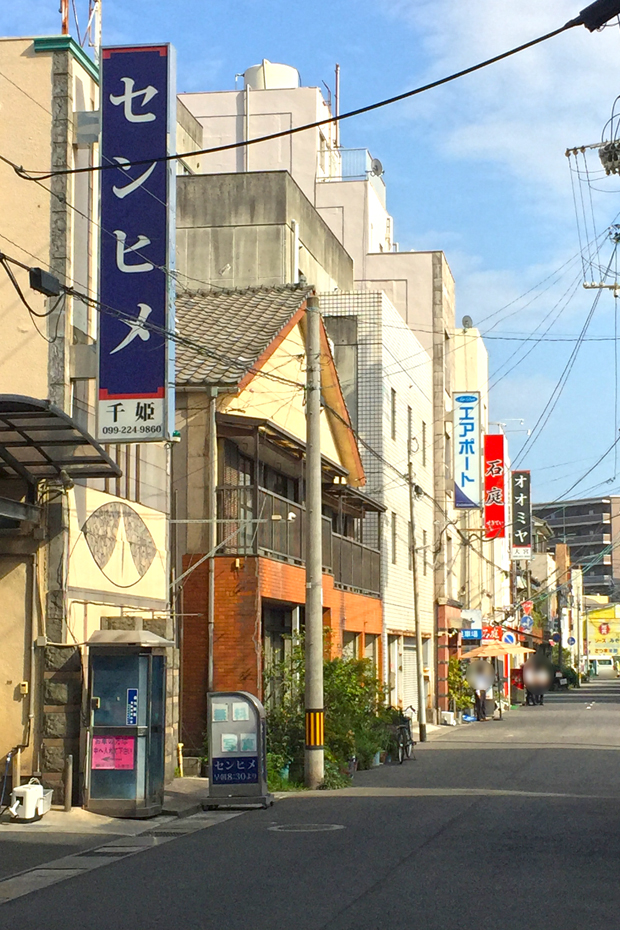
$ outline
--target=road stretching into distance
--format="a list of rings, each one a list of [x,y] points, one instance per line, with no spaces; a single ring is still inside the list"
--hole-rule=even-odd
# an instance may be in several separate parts
[[[63,930],[74,926],[90,930],[170,928],[189,930],[414,930],[595,930],[620,927],[620,681],[596,682],[565,694],[547,696],[544,707],[523,707],[506,714],[503,720],[442,729],[424,746],[416,748],[416,760],[358,773],[352,787],[338,792],[310,792],[281,799],[268,811],[252,811],[114,861],[0,905],[0,928]],[[28,867],[32,855],[40,866],[43,859],[14,833],[3,836],[0,829],[1,878]],[[49,859],[76,851],[50,847]]]

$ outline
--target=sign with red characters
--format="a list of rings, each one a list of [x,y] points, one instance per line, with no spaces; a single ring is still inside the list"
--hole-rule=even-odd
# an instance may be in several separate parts
[[[486,539],[504,538],[506,530],[506,515],[505,455],[503,434],[490,434],[485,436],[484,447],[484,522],[485,530],[484,535]]]

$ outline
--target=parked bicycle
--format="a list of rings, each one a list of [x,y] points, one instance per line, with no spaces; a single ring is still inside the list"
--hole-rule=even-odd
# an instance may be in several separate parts
[[[397,724],[397,751],[399,764],[402,764],[405,758],[410,759],[414,754],[415,742],[412,737],[411,728],[412,717],[417,713],[411,705],[406,708]],[[412,714],[408,715],[409,710]]]

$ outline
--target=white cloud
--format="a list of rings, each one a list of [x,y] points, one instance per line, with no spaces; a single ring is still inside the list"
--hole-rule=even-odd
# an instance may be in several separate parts
[[[522,183],[543,193],[539,207],[553,209],[557,197],[564,199],[569,192],[568,172],[564,152],[567,147],[597,141],[609,114],[620,70],[620,46],[617,26],[592,35],[580,26],[545,43],[425,95],[423,109],[415,99],[407,108],[409,119],[425,124],[436,145],[449,157],[497,163]],[[541,5],[540,0],[526,0],[510,5],[492,0],[463,3],[458,0],[384,0],[388,15],[403,18],[417,35],[428,58],[433,62],[424,74],[412,76],[412,80],[431,79],[448,74],[550,31],[577,15],[580,0],[559,0]]]

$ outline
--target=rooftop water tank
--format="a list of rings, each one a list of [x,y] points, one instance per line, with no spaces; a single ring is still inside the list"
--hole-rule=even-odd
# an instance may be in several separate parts
[[[285,64],[271,62],[264,58],[262,63],[249,68],[243,73],[245,86],[254,90],[299,88],[301,83],[299,73],[296,68]]]

